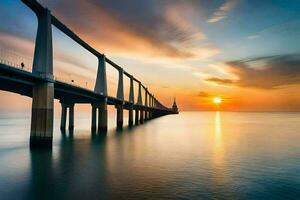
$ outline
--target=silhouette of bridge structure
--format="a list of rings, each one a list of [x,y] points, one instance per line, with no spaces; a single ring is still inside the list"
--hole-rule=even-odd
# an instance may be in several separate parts
[[[66,130],[66,125],[67,115],[69,115],[69,130],[74,130],[74,105],[80,103],[91,104],[92,110],[91,130],[100,132],[107,132],[107,105],[114,105],[117,111],[116,129],[122,129],[123,125],[123,113],[124,109],[128,110],[128,125],[131,126],[141,124],[145,121],[165,115],[178,113],[177,109],[166,107],[152,94],[142,82],[126,71],[120,66],[102,54],[85,42],[64,24],[51,14],[50,10],[44,7],[35,0],[22,0],[35,14],[38,20],[38,24],[33,61],[32,66],[32,71],[19,64],[15,64],[4,59],[0,59],[0,90],[8,91],[30,97],[32,98],[30,145],[31,148],[52,148],[54,110],[54,98],[60,101],[62,110],[61,115],[61,130]],[[62,81],[54,77],[53,71],[52,25],[53,25],[81,46],[97,57],[98,61],[97,75],[94,90],[89,89]],[[118,84],[116,97],[108,96],[107,87],[106,64],[108,63],[118,71]],[[124,95],[123,76],[127,76],[130,81],[129,96],[129,100],[124,100]],[[138,90],[137,101],[135,101],[134,84],[138,84]],[[144,90],[144,97],[142,97],[142,90]],[[135,117],[133,116],[135,111]]]

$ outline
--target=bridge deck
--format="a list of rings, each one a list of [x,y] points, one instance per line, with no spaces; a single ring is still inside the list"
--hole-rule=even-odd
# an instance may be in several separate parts
[[[115,97],[107,96],[107,97],[90,90],[74,85],[60,81],[56,80],[48,80],[41,77],[30,72],[3,64],[0,63],[0,90],[8,91],[19,94],[25,96],[32,97],[33,85],[39,82],[53,82],[54,86],[54,98],[59,100],[72,102],[73,103],[97,103],[106,98],[109,105],[117,105],[123,102]],[[129,109],[133,105],[133,109],[143,109],[160,110],[162,109],[145,107],[144,105],[133,104],[128,101],[123,101],[124,105],[124,109]]]

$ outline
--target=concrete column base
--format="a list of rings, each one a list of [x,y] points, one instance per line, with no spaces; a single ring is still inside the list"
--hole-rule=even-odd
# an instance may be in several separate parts
[[[123,127],[123,105],[116,105],[117,113],[117,129],[122,129]]]
[[[32,109],[31,124],[30,147],[46,147],[44,148],[52,147],[53,125],[53,120],[54,116],[53,112],[54,96],[54,87],[53,83],[43,83],[34,86],[33,88]]]
[[[135,111],[135,125],[138,125],[139,123],[139,111],[137,108]]]
[[[52,148],[52,137],[42,137],[30,136],[30,148],[45,148],[49,149]]]
[[[91,129],[92,131],[96,131],[97,116],[97,107],[94,105],[92,105],[92,114],[91,125]]]
[[[143,124],[144,122],[144,111],[142,110],[140,110],[140,123]]]
[[[99,133],[103,133],[107,132],[107,104],[106,99],[104,102],[100,102],[98,108],[99,109],[98,112],[98,131]]]
[[[72,130],[70,131],[74,130],[74,104],[70,104],[69,107],[69,130]]]
[[[67,106],[63,103],[61,103],[62,110],[61,111],[61,123],[60,128],[61,130],[65,130],[66,129],[66,125],[67,111]]]
[[[131,108],[129,109],[128,118],[128,124],[130,127],[133,126],[133,108]]]
[[[152,119],[152,111],[150,109],[149,114],[149,120]]]

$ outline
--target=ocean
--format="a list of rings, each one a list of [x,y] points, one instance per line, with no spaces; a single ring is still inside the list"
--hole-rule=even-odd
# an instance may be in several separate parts
[[[268,112],[182,112],[178,115],[169,115],[149,121],[141,125],[129,129],[125,123],[123,131],[116,131],[114,127],[115,123],[114,113],[110,114],[108,134],[91,134],[90,127],[90,112],[75,112],[75,129],[73,133],[59,131],[59,115],[55,118],[52,150],[29,150],[30,122],[30,113],[4,112],[0,113],[0,199],[133,199],[206,199],[243,199],[247,200],[268,199],[300,199],[300,113]]]

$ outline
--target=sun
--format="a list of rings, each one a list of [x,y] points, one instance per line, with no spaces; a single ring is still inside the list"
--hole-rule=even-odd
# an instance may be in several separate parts
[[[213,99],[213,103],[218,105],[219,104],[223,103],[222,102],[222,98],[220,97],[214,97]]]

